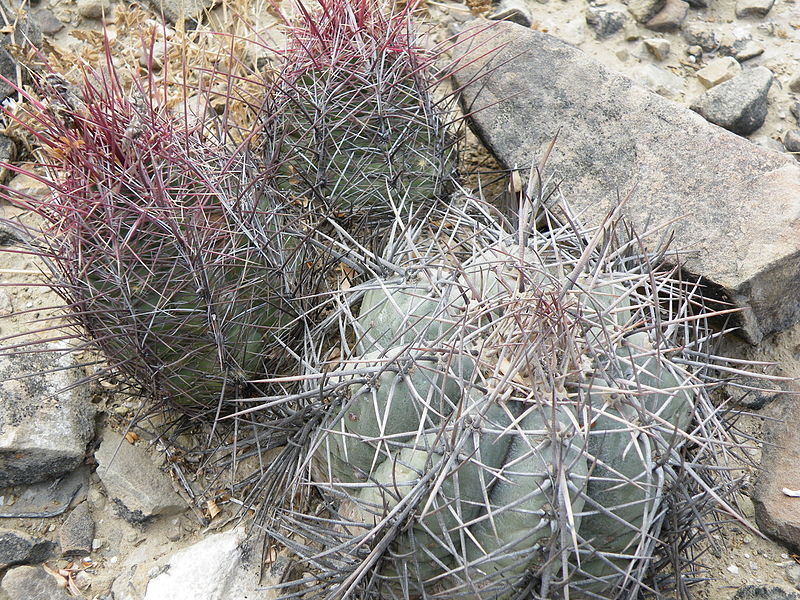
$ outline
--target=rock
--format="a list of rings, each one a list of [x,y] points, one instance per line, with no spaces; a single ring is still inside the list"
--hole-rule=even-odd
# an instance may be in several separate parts
[[[795,398],[788,395],[771,404],[770,409],[771,414],[780,415],[779,419],[765,422],[766,426],[760,472],[751,497],[755,508],[756,523],[763,533],[796,551],[800,549],[800,513],[797,509],[798,499],[784,494],[782,489],[800,490],[800,471],[797,467],[800,462],[800,429],[797,425],[800,421],[800,407]]]
[[[638,74],[643,84],[649,89],[658,94],[667,98],[674,98],[679,95],[684,85],[684,80],[679,76],[667,70],[661,68],[653,64],[646,64],[640,68]]]
[[[88,19],[100,19],[109,16],[111,9],[111,4],[110,0],[78,0],[77,5],[78,14],[82,17]]]
[[[784,146],[787,151],[793,153],[797,153],[800,158],[800,130],[794,129],[796,130],[791,130],[785,133],[783,141]]]
[[[696,59],[700,59],[703,55],[703,48],[698,45],[692,45],[687,47],[686,51],[688,56],[692,57]]]
[[[669,32],[678,30],[684,21],[688,13],[689,8],[689,4],[681,0],[666,0],[666,4],[659,13],[645,23],[645,27],[651,30],[661,32]]]
[[[746,585],[739,589],[733,597],[733,600],[800,600],[800,596],[795,593],[786,591],[776,586],[758,585]]]
[[[216,4],[218,0],[147,0],[147,2],[155,13],[160,15],[171,24],[175,24],[179,21],[184,21],[184,24],[187,29],[194,29],[200,21],[204,12]]]
[[[638,22],[645,23],[654,17],[666,4],[666,0],[628,0],[626,3],[628,10]]]
[[[774,3],[774,0],[737,0],[735,12],[737,17],[746,17],[750,16],[763,17],[770,11]]]
[[[718,49],[720,43],[716,34],[712,29],[705,25],[700,23],[689,23],[682,28],[682,34],[688,45],[695,45],[701,47],[704,52],[712,52]]]
[[[255,594],[259,586],[257,570],[250,568],[244,558],[243,543],[247,534],[240,528],[226,532],[212,535],[199,542],[174,554],[164,569],[148,583],[144,600],[195,600],[201,598],[205,600],[227,600],[233,598],[264,597],[262,592]],[[213,577],[209,577],[208,573],[213,573]]]
[[[6,136],[0,134],[0,163],[6,163],[8,164],[12,163],[16,155],[16,147],[14,142]],[[10,175],[9,169],[2,167],[4,168],[0,168],[0,183],[4,182]]]
[[[752,40],[741,40],[734,43],[733,56],[741,63],[761,55],[765,50],[764,46],[759,42]]]
[[[30,485],[11,488],[16,499],[14,503],[2,507],[2,516],[10,518],[49,518],[63,514],[73,502],[80,502],[87,496],[89,471],[88,466],[82,466],[55,481],[49,480]]]
[[[773,138],[768,135],[754,135],[749,137],[750,141],[762,147],[781,153],[785,153],[785,148],[782,142]]]
[[[0,13],[3,23],[14,23],[13,32],[0,34],[0,75],[9,81],[0,80],[0,101],[16,93],[16,87],[22,84],[27,80],[24,68],[20,69],[24,75],[22,83],[18,78],[18,63],[8,51],[7,46],[12,45],[21,47],[25,51],[31,50],[31,45],[37,48],[41,47],[42,39],[41,32],[33,19],[29,18],[26,12],[18,9],[6,0],[0,0]]]
[[[46,35],[53,35],[59,32],[64,27],[64,23],[57,18],[52,11],[44,8],[33,13],[33,18],[39,27],[41,32]]]
[[[643,42],[647,50],[659,61],[663,60],[670,54],[670,42],[661,38],[652,38],[650,39],[645,39]]]
[[[745,71],[733,78],[710,89],[693,104],[691,108],[713,123],[740,135],[748,135],[754,132],[764,123],[767,113],[767,95],[773,79],[772,72],[764,66]]]
[[[785,566],[785,574],[787,581],[796,587],[800,585],[800,564],[793,561]]]
[[[9,529],[0,529],[0,571],[14,565],[33,564],[42,562],[48,558],[53,548],[53,544],[46,540],[36,539],[25,533]]]
[[[772,381],[751,376],[739,376],[732,382],[727,385],[726,389],[731,399],[737,406],[751,410],[760,410],[770,403],[777,399],[784,391],[778,384]]]
[[[97,473],[106,489],[108,495],[116,504],[122,517],[133,523],[143,522],[157,515],[175,515],[186,509],[186,504],[174,490],[168,476],[159,470],[142,447],[132,445],[116,432],[106,428],[103,434],[103,440],[95,455],[98,464]]]
[[[11,569],[7,572],[0,585],[0,589],[6,593],[11,600],[74,600],[74,598],[58,585],[57,580],[40,567],[23,566]]]
[[[25,46],[32,45],[36,47],[41,47],[42,39],[42,33],[34,19],[30,18],[25,10],[20,10],[17,5],[25,6],[25,3],[11,3],[7,0],[0,0],[0,10],[3,14],[3,18],[8,22],[15,24],[13,32],[5,35],[2,44],[5,45],[10,43],[19,46]]]
[[[687,0],[688,4],[693,8],[707,8],[709,4],[708,5],[708,0]]]
[[[799,127],[800,125],[800,102],[796,101],[791,104],[790,109],[791,114],[794,116]]]
[[[88,556],[92,550],[92,543],[94,536],[95,525],[87,502],[82,502],[73,509],[62,525],[59,534],[59,538],[62,555],[67,556]]]
[[[622,29],[626,20],[625,14],[620,10],[609,9],[596,7],[590,7],[586,9],[585,16],[586,22],[595,33],[595,35],[599,40],[610,36],[616,33]]]
[[[461,45],[460,54],[469,53],[469,44],[485,44],[460,62],[453,81],[463,91],[461,102],[471,115],[471,126],[506,168],[520,168],[538,161],[558,131],[558,140],[548,160],[547,171],[557,173],[561,190],[588,226],[600,226],[619,196],[629,196],[623,211],[630,223],[641,232],[669,222],[679,248],[693,250],[682,259],[685,271],[706,277],[722,299],[742,309],[736,316],[741,335],[753,343],[800,320],[800,279],[796,258],[800,252],[797,224],[800,217],[800,166],[789,156],[768,151],[711,124],[677,104],[658,97],[623,76],[615,74],[579,50],[544,33],[501,23]],[[501,48],[493,55],[485,55],[487,47]]]
[[[800,72],[798,72],[793,75],[788,84],[789,90],[796,93],[800,93]]]
[[[0,487],[34,483],[59,476],[78,467],[83,460],[88,442],[93,438],[95,409],[90,400],[88,386],[82,380],[82,375],[73,355],[68,350],[51,347],[51,351],[22,352],[0,356]]]
[[[532,17],[526,3],[522,0],[501,0],[497,11],[496,11],[489,16],[489,19],[502,21],[503,20],[512,22],[525,27],[530,27],[532,23]]]
[[[634,22],[627,20],[626,21],[623,27],[623,39],[626,41],[635,41],[641,38],[641,35],[637,26]]]
[[[50,187],[38,179],[22,173],[18,173],[9,181],[8,186],[15,196],[24,199],[43,199],[50,191]],[[22,170],[28,170],[29,167],[34,168],[29,164],[20,165]]]
[[[735,58],[728,56],[726,57],[719,57],[712,60],[704,67],[696,72],[697,77],[704,87],[709,88],[713,87],[738,75],[742,71],[741,66]]]

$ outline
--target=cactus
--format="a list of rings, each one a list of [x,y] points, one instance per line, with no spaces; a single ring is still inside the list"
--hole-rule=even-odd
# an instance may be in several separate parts
[[[290,28],[281,70],[270,100],[272,108],[267,118],[272,140],[266,150],[270,160],[280,163],[279,189],[323,219],[332,218],[341,223],[361,243],[377,243],[397,215],[424,214],[431,203],[443,197],[451,183],[454,166],[450,138],[441,107],[432,97],[435,81],[428,67],[436,53],[421,49],[409,19],[410,6],[399,12],[390,12],[377,0],[321,1],[318,11],[299,4],[299,21]]]
[[[285,276],[289,238],[280,211],[264,188],[252,185],[258,175],[246,150],[231,150],[222,142],[200,141],[202,124],[193,127],[166,108],[166,101],[151,81],[139,81],[126,96],[111,70],[110,78],[88,71],[79,89],[50,73],[41,80],[47,106],[28,96],[33,112],[29,125],[52,160],[49,198],[11,198],[41,215],[48,228],[31,233],[38,252],[51,268],[51,285],[65,299],[72,322],[100,348],[111,366],[148,393],[178,404],[187,412],[216,412],[220,401],[259,392],[250,382],[278,368],[283,353],[283,340],[297,316],[291,300],[291,283]]]
[[[314,520],[292,511],[270,528],[300,559],[315,564],[309,570],[331,597],[510,599],[536,597],[632,598],[647,585],[660,554],[684,565],[659,538],[672,536],[664,517],[670,510],[685,514],[681,489],[687,479],[705,481],[705,491],[732,489],[724,471],[704,470],[701,460],[687,460],[697,435],[722,452],[726,445],[714,442],[728,433],[713,413],[703,381],[707,369],[694,367],[711,335],[696,312],[697,287],[667,268],[657,269],[633,241],[619,241],[618,230],[605,233],[612,243],[598,252],[587,233],[568,224],[541,232],[523,223],[511,233],[468,198],[443,210],[442,219],[459,223],[460,232],[440,231],[439,237],[420,236],[396,268],[405,278],[372,280],[341,294],[361,299],[360,311],[341,315],[342,347],[352,351],[320,387],[328,411],[311,444],[317,464],[313,481],[330,516]],[[311,547],[288,539],[287,530],[296,539],[314,540]]]

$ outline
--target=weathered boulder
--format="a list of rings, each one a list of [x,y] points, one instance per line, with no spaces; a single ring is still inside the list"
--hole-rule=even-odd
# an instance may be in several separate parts
[[[132,445],[119,434],[107,428],[103,433],[103,440],[95,455],[98,465],[97,472],[109,496],[115,503],[121,516],[130,522],[139,523],[158,515],[168,515],[177,514],[186,509],[186,504],[174,490],[168,476],[160,470],[147,453],[143,447]]]
[[[719,298],[741,309],[737,317],[742,335],[754,344],[770,333],[783,329],[800,320],[800,168],[793,158],[758,147],[747,140],[711,124],[693,112],[663,98],[606,68],[574,47],[546,34],[502,22],[491,28],[463,34],[462,56],[454,76],[456,86],[463,88],[462,103],[477,133],[503,165],[527,170],[559,134],[547,168],[557,174],[562,190],[586,223],[598,226],[620,197],[628,197],[623,212],[640,233],[663,225],[675,232],[674,246],[688,252],[680,258],[687,272],[705,277]]]
[[[78,467],[84,458],[88,442],[93,438],[95,408],[90,399],[87,385],[81,381],[83,376],[71,353],[54,349],[53,351],[25,352],[0,356],[0,487],[33,483],[62,475]]]

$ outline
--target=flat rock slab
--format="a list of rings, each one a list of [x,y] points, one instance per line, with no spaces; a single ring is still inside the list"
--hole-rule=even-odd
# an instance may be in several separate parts
[[[93,438],[95,409],[90,400],[87,383],[82,382],[83,374],[70,353],[54,350],[0,356],[0,487],[34,483],[63,475],[79,466],[84,458],[88,442]]]
[[[743,337],[753,343],[800,320],[800,168],[793,159],[757,146],[747,140],[705,121],[701,116],[656,94],[609,70],[579,50],[551,36],[507,23],[498,23],[489,29],[471,29],[461,35],[460,62],[454,76],[465,111],[472,115],[472,125],[492,153],[507,167],[526,169],[539,162],[547,146],[559,134],[547,166],[556,176],[567,199],[586,224],[598,226],[620,197],[629,196],[624,211],[629,222],[641,233],[666,224],[675,232],[675,247],[689,252],[682,259],[685,270],[708,279],[719,298],[743,309],[737,316]]]
[[[30,485],[7,488],[15,498],[14,504],[6,505],[0,505],[0,518],[51,518],[65,513],[72,504],[76,504],[86,498],[89,487],[89,467],[82,466],[77,469],[58,479],[45,481]]]
[[[113,430],[107,429],[103,432],[103,439],[95,455],[98,465],[97,472],[109,496],[115,503],[122,517],[133,523],[143,522],[155,516],[177,514],[186,509],[186,504],[174,490],[168,476],[153,462],[143,446],[134,446]]]

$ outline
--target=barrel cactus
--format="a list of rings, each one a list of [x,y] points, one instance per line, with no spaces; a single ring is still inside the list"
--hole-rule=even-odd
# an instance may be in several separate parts
[[[293,511],[269,527],[303,562],[317,583],[297,593],[310,598],[316,588],[334,597],[389,598],[632,598],[650,586],[664,586],[654,571],[659,559],[689,560],[670,553],[667,514],[683,511],[683,489],[695,489],[694,500],[730,485],[725,472],[701,466],[708,446],[724,450],[725,428],[716,421],[705,380],[710,375],[705,345],[713,336],[704,323],[696,285],[681,280],[674,268],[651,266],[652,255],[608,232],[614,243],[597,248],[589,232],[564,225],[544,232],[525,225],[512,232],[478,209],[474,199],[447,209],[463,235],[418,239],[397,268],[405,276],[371,281],[342,293],[361,299],[338,327],[347,355],[323,376],[320,388],[328,412],[310,445],[313,482],[324,503],[312,518]],[[698,436],[707,441],[706,449],[694,446]]]
[[[429,66],[437,52],[423,49],[408,18],[412,5],[401,11],[392,11],[377,0],[339,1],[320,1],[316,10],[300,2],[297,17],[288,31],[288,41],[277,80],[270,95],[270,108],[265,115],[270,141],[265,146],[270,161],[279,164],[278,188],[317,217],[319,224],[330,218],[341,224],[359,242],[379,248],[396,215],[425,212],[430,203],[442,198],[451,184],[454,165],[451,137],[443,110],[447,97],[434,100],[433,92],[437,82]]]
[[[250,382],[280,368],[285,341],[297,316],[291,302],[292,284],[286,276],[290,239],[277,204],[258,181],[257,167],[246,149],[231,149],[222,141],[215,143],[202,132],[204,123],[193,124],[169,109],[167,100],[152,80],[139,80],[126,94],[116,80],[88,71],[81,87],[72,86],[52,72],[41,77],[44,103],[29,98],[31,112],[26,121],[50,159],[49,195],[46,199],[10,197],[14,201],[37,211],[47,227],[32,233],[32,251],[45,259],[51,270],[50,284],[65,300],[72,323],[102,351],[111,366],[148,393],[190,412],[215,412],[228,398],[262,393]]]

